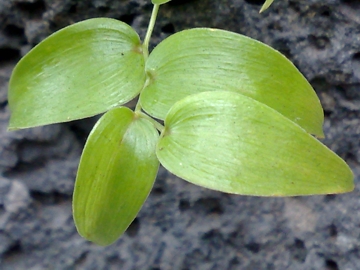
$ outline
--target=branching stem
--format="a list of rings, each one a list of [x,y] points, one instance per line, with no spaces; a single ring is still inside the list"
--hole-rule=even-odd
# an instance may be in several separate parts
[[[149,55],[149,44],[150,40],[154,27],[160,5],[158,4],[154,4],[148,28],[144,40],[142,47],[143,47],[143,53],[145,61],[146,61]],[[164,128],[164,126],[146,114],[141,111],[142,107],[139,99],[138,101],[135,108],[135,112],[138,116],[148,120],[153,124],[155,128],[161,132],[163,132]],[[147,79],[144,85],[144,89],[149,83],[149,78],[147,73]]]
[[[142,112],[138,112],[136,113],[139,117],[149,120],[154,126],[154,127],[162,133],[164,129],[164,126],[158,122],[157,121],[146,114]]]
[[[144,59],[146,61],[149,55],[149,44],[151,36],[153,31],[157,16],[160,4],[154,4],[150,20],[146,35],[144,41],[142,45]],[[135,112],[137,113],[141,112],[142,107],[141,106],[140,101],[138,101],[136,105]],[[145,88],[149,82],[149,78],[148,77],[143,88]]]
[[[145,60],[148,58],[149,54],[149,43],[154,27],[160,5],[158,4],[154,4],[149,24],[146,35],[144,40],[143,47],[143,52]]]

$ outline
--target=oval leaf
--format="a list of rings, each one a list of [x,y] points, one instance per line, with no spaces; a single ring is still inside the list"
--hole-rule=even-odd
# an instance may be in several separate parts
[[[159,134],[148,120],[136,117],[133,112],[123,107],[114,109],[106,113],[97,123],[88,138],[81,159],[77,176],[73,199],[73,208],[75,224],[80,235],[89,240],[101,245],[108,245],[116,241],[132,222],[146,199],[153,185],[159,167],[159,163],[155,154],[155,149]]]
[[[165,119],[165,129],[157,146],[157,155],[162,165],[176,175],[192,183],[208,188],[230,193],[261,196],[285,196],[338,193],[347,192],[353,190],[353,176],[351,171],[344,161],[317,140],[291,121],[271,108],[250,98],[243,95],[231,92],[215,92],[202,93],[190,96],[175,104]]]
[[[12,113],[8,129],[16,129],[67,121],[92,116],[106,111],[113,107],[123,104],[134,98],[141,90],[145,82],[144,60],[138,35],[131,27],[124,23],[111,19],[99,18],[84,21],[65,28],[57,32],[46,39],[29,52],[16,66],[11,77],[9,87],[9,103]]]
[[[321,137],[322,135],[323,112],[320,102],[311,86],[291,62],[278,52],[266,45],[257,41],[241,35],[221,30],[209,29],[187,29],[168,38],[159,44],[150,55],[146,63],[146,70],[150,77],[149,84],[141,93],[140,100],[145,111],[155,117],[163,120],[174,103],[191,94],[206,91],[218,91],[223,90],[237,92],[253,98],[273,108],[311,133]]]

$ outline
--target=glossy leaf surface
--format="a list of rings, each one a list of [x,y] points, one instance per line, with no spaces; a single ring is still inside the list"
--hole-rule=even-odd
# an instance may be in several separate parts
[[[155,149],[159,134],[148,120],[136,118],[133,112],[127,108],[123,107],[114,109],[106,113],[96,124],[87,141],[80,162],[73,198],[73,211],[75,223],[79,233],[83,237],[100,245],[108,245],[116,241],[132,222],[146,199],[153,185],[158,169],[159,163],[155,154]]]
[[[260,13],[264,11],[270,7],[270,5],[275,1],[273,0],[266,0],[262,7],[261,8]]]
[[[48,37],[25,56],[14,69],[9,86],[9,102],[12,113],[10,121],[9,129],[16,129],[67,121],[92,116],[106,111],[113,107],[120,105],[134,98],[141,90],[145,81],[144,60],[138,35],[131,27],[119,21],[111,19],[100,18],[83,21],[65,28]]]
[[[297,125],[273,109],[246,96],[231,92],[219,92],[215,91],[202,93],[190,96],[175,104],[165,119],[165,130],[157,146],[157,155],[162,165],[174,174],[192,183],[208,188],[230,193],[261,196],[285,196],[338,193],[347,192],[353,190],[353,174],[344,161]]]
[[[149,85],[142,91],[140,101],[145,111],[156,118],[164,119],[167,113],[174,103],[189,95],[205,91],[216,91],[223,90],[237,92],[253,98],[275,109],[288,118],[301,126],[310,133],[322,136],[323,111],[319,101],[312,87],[291,62],[278,52],[266,45],[257,41],[241,35],[221,30],[201,28],[182,31],[171,36],[159,44],[150,55],[145,67],[150,77]]]

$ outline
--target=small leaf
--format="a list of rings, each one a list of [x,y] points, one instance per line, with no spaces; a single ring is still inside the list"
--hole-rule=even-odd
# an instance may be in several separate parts
[[[160,5],[168,2],[172,0],[152,0],[152,3],[155,4],[159,4]]]
[[[165,129],[157,146],[157,155],[162,165],[174,174],[192,183],[208,188],[230,193],[261,196],[287,196],[340,193],[350,191],[354,188],[352,172],[343,160],[300,127],[271,108],[253,99],[240,94],[224,91],[220,92],[214,91],[192,95],[180,101],[173,106],[165,120]]]
[[[136,117],[132,111],[124,107],[120,107],[107,112],[97,123],[88,138],[81,159],[74,190],[73,203],[74,220],[78,231],[81,236],[100,245],[108,245],[116,241],[132,222],[146,199],[153,185],[159,167],[159,163],[155,154],[155,149],[159,134],[148,120]]]
[[[104,112],[116,106],[126,103],[135,97],[141,90],[145,81],[144,60],[138,35],[131,27],[117,20],[100,18],[80,22],[65,28],[55,33],[46,39],[29,52],[16,66],[11,77],[9,88],[9,103],[12,113],[9,126],[10,130],[73,120],[91,116]]]
[[[273,0],[266,0],[262,7],[261,6],[260,13],[261,13],[270,7],[270,5],[275,1]]]
[[[146,69],[150,78],[148,86],[141,92],[140,101],[145,111],[155,117],[163,120],[174,103],[189,95],[205,91],[231,91],[240,93],[253,98],[273,108],[311,133],[322,137],[323,112],[320,102],[311,86],[291,62],[278,52],[266,45],[257,41],[241,35],[221,30],[201,28],[182,31],[171,36],[159,44],[150,55],[146,63]]]

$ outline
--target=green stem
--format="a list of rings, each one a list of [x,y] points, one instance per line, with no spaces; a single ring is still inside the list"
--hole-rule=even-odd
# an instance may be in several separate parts
[[[165,127],[154,119],[149,116],[146,114],[142,112],[138,112],[136,113],[139,117],[149,120],[154,126],[154,127],[162,133]]]
[[[149,44],[150,40],[155,24],[160,4],[154,4],[150,20],[146,35],[145,34],[145,38],[143,44],[142,43],[143,55],[146,63],[146,61],[149,55]],[[141,107],[140,101],[138,101],[135,108],[135,113],[141,113],[142,105]],[[149,81],[149,78],[147,78],[147,79],[143,88],[144,88],[148,85]]]
[[[154,4],[149,24],[145,38],[143,44],[143,52],[145,60],[148,58],[149,54],[149,43],[154,27],[155,23],[159,8],[160,5],[158,4]]]
[[[141,108],[140,100],[138,100],[136,104],[135,111],[135,113],[141,112],[142,106]]]
[[[136,113],[141,112],[142,107],[140,101],[140,96],[139,98],[136,105],[135,110]],[[149,74],[146,74],[147,79],[146,80],[144,85],[143,88],[144,89],[149,85],[150,81],[150,79]]]

